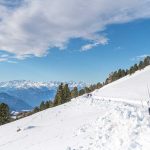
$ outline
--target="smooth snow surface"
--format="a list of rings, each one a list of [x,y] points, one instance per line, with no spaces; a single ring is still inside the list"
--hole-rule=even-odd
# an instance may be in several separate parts
[[[150,69],[148,66],[146,69],[133,75],[129,77],[126,77],[103,88],[92,93],[91,98],[86,95],[79,97],[66,104],[53,108],[44,111],[25,118],[0,127],[0,150],[150,150],[150,117],[147,110],[148,109],[146,105],[143,106],[141,102],[141,98],[143,98],[143,102],[147,97],[147,88],[145,87],[150,80]],[[22,129],[18,132],[17,131],[18,129]]]
[[[101,99],[109,99],[118,101],[123,101],[133,103],[140,103],[138,104],[144,103],[145,105],[146,100],[148,100],[150,95],[148,93],[148,87],[150,92],[150,66],[149,66],[144,69],[145,70],[139,71],[138,71],[134,74],[130,76],[127,76],[108,85],[103,87],[102,89],[94,91],[93,93],[93,97]]]

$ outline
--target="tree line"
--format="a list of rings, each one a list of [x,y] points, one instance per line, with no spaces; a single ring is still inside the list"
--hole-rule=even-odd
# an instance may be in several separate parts
[[[35,107],[33,111],[34,113],[44,110],[48,108],[54,107],[65,103],[70,101],[70,100],[79,96],[81,96],[87,93],[89,93],[95,90],[96,89],[98,89],[102,87],[102,84],[100,83],[95,84],[91,85],[88,87],[82,88],[84,89],[79,89],[78,87],[74,87],[71,91],[70,89],[68,85],[69,84],[65,84],[61,83],[58,88],[54,99],[52,102],[52,100],[44,102],[45,101],[42,101],[39,107]]]
[[[136,71],[144,69],[146,66],[150,65],[150,56],[148,56],[142,61],[140,61],[137,65],[137,63],[132,66],[128,69],[124,70],[125,69],[119,69],[118,71],[112,72],[111,75],[110,73],[108,78],[107,78],[103,84],[104,85],[108,84],[119,79],[128,75],[131,75],[135,73]]]

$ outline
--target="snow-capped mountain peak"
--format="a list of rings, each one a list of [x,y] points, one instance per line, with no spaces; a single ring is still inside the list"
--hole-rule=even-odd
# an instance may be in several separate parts
[[[39,88],[46,87],[50,89],[50,88],[54,88],[59,86],[61,83],[60,81],[56,81],[40,82],[36,82],[28,80],[14,80],[12,81],[0,82],[0,87],[3,88],[17,88],[21,89],[20,88],[24,89],[29,88]],[[76,86],[80,88],[85,87],[87,84],[83,82],[77,82],[71,81],[69,82],[65,82],[63,83],[68,83],[69,87],[71,87],[71,88]]]
[[[42,101],[52,100],[54,99],[58,86],[62,83],[58,81],[40,82],[38,82],[22,80],[13,80],[15,81],[1,82],[0,85],[0,93],[6,93],[19,99],[21,99],[28,104],[33,107],[38,106],[39,106]],[[78,82],[69,81],[71,82],[65,82],[63,83],[67,83],[70,88],[71,89],[76,86],[80,89],[88,85],[82,82],[76,83]]]

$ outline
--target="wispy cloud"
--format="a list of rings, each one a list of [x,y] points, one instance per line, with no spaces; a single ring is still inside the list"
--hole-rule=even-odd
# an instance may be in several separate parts
[[[150,18],[150,0],[87,0],[86,2],[82,0],[43,0],[45,1],[37,0],[15,0],[15,4],[13,7],[14,0],[9,0],[8,2],[5,0],[0,0],[0,49],[12,53],[19,58],[34,56],[40,57],[47,54],[48,50],[54,47],[62,49],[67,47],[69,40],[75,38],[80,38],[86,40],[88,40],[90,44],[86,45],[81,48],[83,50],[88,50],[98,45],[103,43],[96,41],[102,37],[107,39],[108,38],[102,35],[108,25],[113,24],[124,23],[132,21],[136,19],[146,18]]]
[[[94,41],[94,43],[92,43],[86,44],[81,47],[81,51],[87,51],[99,45],[104,45],[108,44],[108,39],[106,37],[103,37],[99,38],[99,39]],[[96,41],[96,42],[95,43],[95,41]]]
[[[140,55],[130,59],[132,60],[130,61],[137,61],[142,60],[148,56],[150,56],[150,55],[146,54],[142,54],[144,55]]]
[[[5,62],[9,60],[6,58],[0,58],[0,62]]]
[[[3,51],[4,52],[0,51],[0,62],[14,63],[17,63],[16,58],[16,56],[8,53],[6,53]]]

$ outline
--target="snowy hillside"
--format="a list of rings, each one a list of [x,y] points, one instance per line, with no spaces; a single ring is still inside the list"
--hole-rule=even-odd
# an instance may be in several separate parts
[[[70,102],[60,106],[43,111],[23,119],[5,125],[0,127],[0,150],[149,150],[150,144],[150,118],[147,111],[147,106],[142,106],[140,102],[140,98],[147,98],[147,88],[145,87],[150,81],[149,77],[150,73],[150,66],[145,69],[129,77],[126,77],[103,88],[94,92],[90,97],[86,95],[74,99]],[[18,133],[17,129],[21,129]],[[136,102],[133,105],[132,101]]]
[[[62,83],[60,82],[56,82],[52,81],[48,82],[37,82],[22,80],[13,80],[15,81],[1,82],[0,85],[0,93],[4,93],[3,92],[15,97],[22,100],[29,105],[33,107],[38,106],[40,105],[41,101],[44,101],[53,99],[56,93],[57,87]],[[68,84],[70,88],[71,89],[76,86],[80,89],[86,86],[86,84],[82,82],[77,83],[75,82],[68,82]]]
[[[119,100],[132,102],[133,103],[141,103],[141,100],[145,105],[145,101],[149,99],[148,89],[148,87],[150,91],[150,65],[143,70],[142,71],[138,71],[134,74],[130,76],[131,75],[129,75],[106,86],[99,90],[97,90],[93,92],[93,96],[96,98],[98,98],[103,99],[101,98],[108,99]]]

